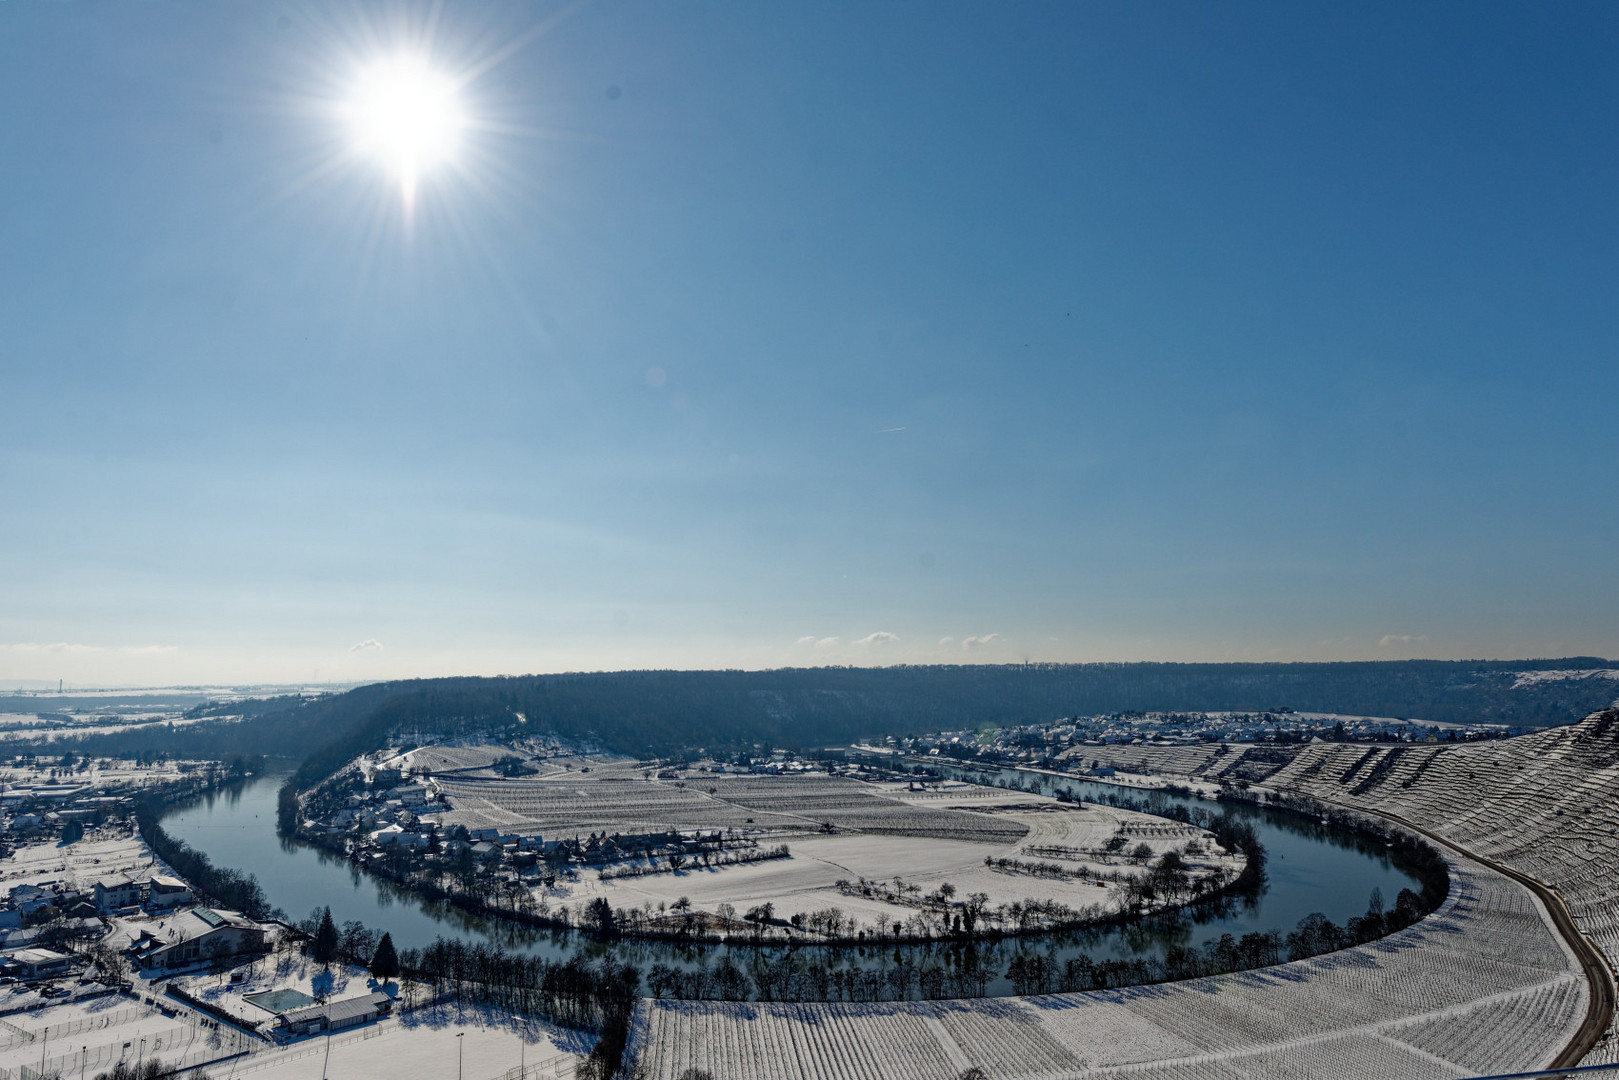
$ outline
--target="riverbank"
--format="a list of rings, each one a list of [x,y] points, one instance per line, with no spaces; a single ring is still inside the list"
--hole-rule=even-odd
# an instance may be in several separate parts
[[[879,971],[895,962],[895,949],[917,970],[937,963],[953,978],[965,947],[977,954],[975,965],[988,972],[981,993],[1010,996],[1016,987],[1006,973],[1014,956],[1036,946],[1060,965],[1083,954],[1095,962],[1160,959],[1173,946],[1202,948],[1223,938],[1274,931],[1285,937],[1303,917],[1318,911],[1340,927],[1366,912],[1368,894],[1376,888],[1392,901],[1403,888],[1420,889],[1420,882],[1397,867],[1385,847],[1333,832],[1315,823],[1232,807],[1254,826],[1268,852],[1265,880],[1258,890],[1191,913],[1183,912],[1069,934],[1047,934],[967,947],[949,940],[910,945],[799,945],[796,950],[830,987],[848,972]],[[273,904],[297,915],[329,904],[338,923],[354,920],[391,932],[399,948],[427,946],[441,934],[562,960],[580,951],[621,955],[646,970],[657,963],[679,971],[709,970],[730,954],[744,967],[755,954],[766,964],[778,963],[788,947],[763,948],[745,944],[620,939],[608,941],[485,919],[447,904],[424,903],[416,896],[362,873],[345,860],[276,835],[276,777],[267,777],[201,800],[164,818],[165,828],[224,866],[253,867]],[[1199,803],[1213,812],[1221,807]]]
[[[393,811],[408,832],[374,832],[379,794],[367,790],[278,795],[278,807],[320,805],[326,814],[350,824],[342,831],[283,812],[277,818],[284,832],[289,817],[299,823],[294,836],[426,900],[538,930],[584,930],[601,936],[682,942],[845,945],[999,939],[1120,924],[1144,916],[1196,908],[1255,889],[1263,873],[1263,847],[1246,824],[1209,811],[1164,818],[1141,808],[1083,806],[1057,798],[952,781],[938,784],[874,783],[813,776],[702,780],[709,797],[729,783],[751,805],[816,804],[798,816],[772,811],[773,826],[686,833],[677,823],[714,812],[683,783],[665,784],[638,776],[595,776],[478,782],[464,811],[458,794],[446,809],[417,786],[395,790],[416,793],[416,812]],[[490,806],[536,807],[567,791],[588,803],[599,787],[619,802],[669,812],[647,851],[618,849],[620,834],[592,831],[588,848],[547,849],[544,864],[510,840],[504,847],[428,823],[494,813]],[[860,829],[833,824],[850,806],[858,808]],[[645,834],[623,839],[645,845]],[[393,840],[385,848],[367,836]]]

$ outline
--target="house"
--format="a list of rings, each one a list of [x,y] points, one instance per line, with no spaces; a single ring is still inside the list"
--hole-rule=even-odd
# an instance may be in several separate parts
[[[79,960],[75,955],[42,948],[29,948],[17,951],[6,958],[5,967],[9,973],[26,982],[57,978],[68,974],[79,966]]]
[[[12,887],[10,893],[11,906],[19,910],[25,919],[46,907],[64,908],[80,895],[77,890],[64,886],[60,881],[50,881],[37,884],[25,884]]]
[[[126,873],[100,878],[93,883],[92,894],[95,905],[101,912],[106,913],[137,907],[142,903],[146,885],[145,879]]]
[[[147,905],[153,909],[167,909],[191,902],[193,895],[188,885],[180,879],[164,875],[153,875],[149,882]]]
[[[143,968],[149,970],[170,970],[191,965],[199,961],[235,956],[263,951],[266,944],[266,931],[263,926],[237,913],[205,907],[198,907],[172,915],[158,922],[156,928],[142,927],[139,934],[125,951]]]
[[[369,838],[380,846],[397,845],[403,848],[426,848],[429,844],[429,837],[423,834],[405,830],[402,826],[395,824],[371,833]]]
[[[371,1022],[391,1012],[392,1000],[386,993],[375,992],[333,1002],[302,1007],[278,1014],[275,1025],[289,1035],[296,1036],[335,1032]]]

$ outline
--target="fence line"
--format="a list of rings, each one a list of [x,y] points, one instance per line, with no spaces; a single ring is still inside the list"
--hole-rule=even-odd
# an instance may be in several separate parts
[[[47,1041],[93,1029],[116,1026],[147,1015],[149,1010],[138,1005],[110,1012],[50,1025],[37,1029],[27,1029],[0,1019],[0,1028],[10,1029],[15,1032],[0,1049],[15,1049],[20,1040],[30,1043],[43,1039]]]
[[[510,1069],[491,1080],[554,1080],[558,1076],[557,1069],[560,1065],[574,1063],[577,1059],[574,1054],[558,1053],[546,1058]]]
[[[39,1080],[43,1077],[85,1075],[109,1069],[120,1063],[133,1063],[148,1057],[160,1059],[170,1071],[194,1068],[228,1057],[240,1055],[262,1041],[233,1031],[216,1029],[209,1031],[174,1017],[171,1023],[150,1033],[78,1048],[64,1047],[63,1053],[44,1058],[42,1067],[26,1064],[19,1067],[16,1078],[0,1076],[0,1080]],[[178,1056],[172,1056],[178,1047]]]
[[[33,1032],[0,1018],[0,1029],[6,1029],[16,1034],[9,1038],[3,1048],[12,1050],[17,1045],[16,1041],[19,1036],[26,1043],[33,1042],[36,1037]]]
[[[340,1036],[330,1036],[326,1039],[315,1039],[291,1049],[250,1052],[240,1061],[232,1067],[231,1075],[249,1072],[327,1052],[328,1046],[344,1046],[378,1037],[392,1030],[374,1023],[355,1032]]]

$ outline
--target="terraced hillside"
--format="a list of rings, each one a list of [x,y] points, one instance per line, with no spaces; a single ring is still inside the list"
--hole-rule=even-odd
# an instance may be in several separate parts
[[[1375,747],[1327,744],[1310,746],[1268,781],[1268,786],[1304,793],[1321,800],[1400,816],[1480,856],[1507,866],[1556,890],[1581,931],[1610,959],[1619,955],[1619,708],[1593,714],[1580,723],[1503,741],[1439,747],[1419,746]],[[1587,1064],[1619,1061],[1619,1030],[1610,1026],[1602,1042],[1585,1058]]]
[[[630,1052],[647,1080],[674,1080],[697,1068],[720,1080],[910,1080],[953,1080],[976,1066],[988,1080],[1101,1077],[1125,1074],[1157,1080],[1224,1080],[1337,1076],[1381,1080],[1438,1080],[1543,1067],[1566,1045],[1586,1013],[1587,991],[1578,963],[1553,930],[1545,911],[1528,889],[1483,866],[1461,858],[1452,863],[1452,894],[1437,912],[1411,928],[1369,945],[1273,968],[1166,985],[1045,997],[876,1004],[643,1001],[636,1015]]]

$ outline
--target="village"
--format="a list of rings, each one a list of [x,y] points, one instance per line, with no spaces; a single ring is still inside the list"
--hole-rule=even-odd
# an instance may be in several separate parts
[[[198,900],[191,886],[143,840],[136,822],[136,801],[155,793],[177,799],[208,790],[228,776],[227,770],[211,763],[87,761],[19,758],[0,768],[4,809],[0,834],[0,1080],[109,1075],[148,1066],[166,1074],[253,1059],[254,1069],[272,1077],[302,1077],[310,1059],[303,1045],[316,1038],[328,1054],[358,1053],[358,1044],[383,1034],[429,1057],[459,1053],[455,1038],[430,1011],[396,1022],[398,960],[390,945],[355,927],[331,928],[329,945],[317,920],[294,924],[274,913],[258,917]],[[542,1078],[569,1072],[576,1055],[555,1050],[542,1031],[529,1033],[524,1044],[537,1043],[525,1075]],[[482,1043],[471,1059],[489,1076],[511,1071],[504,1058]],[[467,1027],[487,1027],[489,1016],[462,1017]]]

